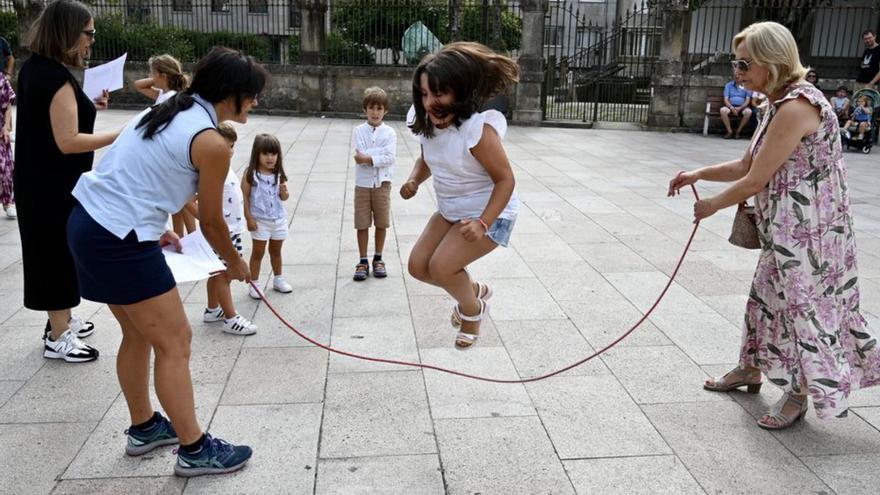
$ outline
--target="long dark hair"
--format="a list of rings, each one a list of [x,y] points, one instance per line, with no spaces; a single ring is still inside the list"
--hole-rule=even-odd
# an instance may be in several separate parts
[[[440,115],[454,114],[454,124],[458,126],[481,108],[485,101],[518,82],[519,70],[517,63],[508,57],[494,52],[484,45],[473,42],[456,42],[445,46],[436,54],[426,56],[415,70],[412,82],[413,103],[415,110],[415,120],[410,126],[413,132],[428,137],[433,136],[433,125],[427,117],[422,101],[421,76],[426,74],[431,92],[451,92],[454,96],[454,102],[446,108],[433,108],[433,112]]]
[[[86,26],[94,16],[88,6],[76,0],[57,0],[48,4],[39,15],[33,24],[29,33],[29,49],[34,53],[46,58],[52,59],[60,63],[79,68],[84,67],[84,62],[77,49],[81,35]]]
[[[280,141],[274,135],[262,133],[255,136],[252,148],[251,155],[247,170],[245,174],[245,179],[251,186],[255,185],[254,174],[259,168],[261,154],[277,154],[277,159],[274,170],[275,180],[275,184],[279,184],[279,177],[281,182],[287,182],[287,177],[283,168],[283,164]]]
[[[178,113],[192,107],[194,103],[193,94],[197,94],[210,103],[215,104],[223,101],[231,96],[235,98],[237,112],[241,111],[243,98],[256,98],[263,90],[269,78],[268,72],[250,56],[246,56],[242,52],[223,47],[216,47],[194,66],[192,83],[186,91],[178,93],[161,104],[153,107],[141,120],[136,128],[145,127],[144,139],[149,139],[166,128]]]

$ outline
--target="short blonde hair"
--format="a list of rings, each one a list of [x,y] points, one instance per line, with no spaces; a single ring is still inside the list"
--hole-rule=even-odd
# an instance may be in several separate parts
[[[805,76],[808,70],[801,63],[797,45],[791,32],[784,26],[775,22],[761,22],[752,24],[744,29],[734,37],[733,44],[734,51],[744,42],[755,63],[767,67],[769,74],[767,87],[764,92],[768,94],[773,94]]]

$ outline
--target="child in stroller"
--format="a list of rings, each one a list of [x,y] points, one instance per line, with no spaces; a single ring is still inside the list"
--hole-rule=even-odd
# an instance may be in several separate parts
[[[852,115],[841,130],[843,137],[843,143],[847,149],[859,149],[866,154],[870,153],[873,145],[877,140],[878,132],[878,120],[880,116],[880,93],[872,89],[865,89],[858,90],[853,96],[852,101],[856,102],[853,109]]]

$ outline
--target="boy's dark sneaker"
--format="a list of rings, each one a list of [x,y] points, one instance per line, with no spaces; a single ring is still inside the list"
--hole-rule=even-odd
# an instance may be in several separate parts
[[[378,260],[372,262],[373,268],[373,276],[377,278],[383,278],[387,277],[386,267],[384,261]]]
[[[143,429],[135,427],[130,427],[125,431],[128,436],[128,439],[125,451],[128,456],[138,456],[143,455],[161,446],[170,445],[174,445],[178,443],[177,435],[171,423],[161,413],[157,412],[154,414],[158,417],[158,421],[148,428]]]
[[[212,474],[220,474],[229,473],[242,468],[252,456],[252,449],[247,446],[235,446],[221,439],[214,438],[206,433],[199,451],[192,454],[187,452],[182,448],[177,449],[178,459],[174,469],[176,475],[183,477],[191,477]]]
[[[356,270],[353,278],[355,281],[363,281],[367,279],[369,272],[369,265],[364,263],[360,263],[356,266]]]

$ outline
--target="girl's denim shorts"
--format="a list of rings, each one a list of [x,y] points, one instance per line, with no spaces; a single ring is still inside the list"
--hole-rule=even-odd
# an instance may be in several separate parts
[[[503,247],[508,247],[513,228],[515,223],[515,219],[511,219],[497,218],[490,227],[487,233],[488,237],[497,244]]]

